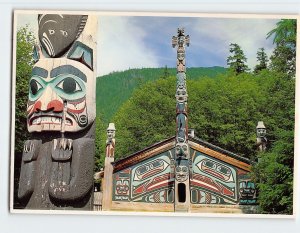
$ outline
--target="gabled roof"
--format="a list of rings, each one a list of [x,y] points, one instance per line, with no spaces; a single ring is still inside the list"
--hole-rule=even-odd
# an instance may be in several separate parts
[[[175,144],[175,137],[172,137],[165,140],[161,141],[143,149],[132,154],[126,157],[116,161],[113,164],[114,168],[114,172],[121,170],[129,166],[131,166],[139,162],[147,159],[158,154],[170,149],[174,148]]]
[[[189,137],[189,140],[192,141],[193,141],[202,145],[209,148],[219,152],[223,154],[227,155],[238,160],[248,163],[250,163],[250,160],[247,158],[241,156],[232,152],[217,146],[203,140],[197,137]]]
[[[199,138],[195,137],[189,137],[189,143],[190,147],[196,150],[223,161],[227,163],[232,164],[240,168],[245,170],[250,171],[250,160],[220,147],[214,145]],[[159,154],[163,152],[175,148],[175,136],[170,138],[169,138],[154,144],[141,150],[134,153],[124,158],[118,160],[113,163],[114,168],[114,172],[116,172],[124,169]]]
[[[201,152],[215,158],[227,163],[244,170],[249,171],[251,170],[250,160],[234,153],[219,147],[200,139],[196,137],[192,138],[191,136],[189,139],[189,146],[193,149],[197,151]],[[191,157],[193,156],[195,155],[191,155]]]

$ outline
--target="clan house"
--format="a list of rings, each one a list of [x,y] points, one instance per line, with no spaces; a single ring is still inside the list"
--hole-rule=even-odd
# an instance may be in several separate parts
[[[178,29],[177,36],[172,37],[172,46],[177,49],[177,77],[175,97],[176,101],[174,119],[176,119],[176,133],[173,138],[168,138],[122,159],[114,161],[114,152],[117,148],[117,138],[116,131],[117,125],[110,123],[107,130],[106,153],[104,171],[97,173],[98,178],[102,177],[102,194],[96,198],[104,211],[143,211],[166,212],[188,212],[195,213],[199,212],[214,213],[256,213],[256,190],[254,184],[250,179],[251,164],[248,159],[200,139],[201,135],[196,136],[193,130],[189,129],[187,108],[188,102],[188,93],[186,82],[185,50],[191,41],[189,35],[185,35],[184,29]],[[259,122],[257,128],[257,143],[260,149],[265,148],[265,129],[263,122]]]

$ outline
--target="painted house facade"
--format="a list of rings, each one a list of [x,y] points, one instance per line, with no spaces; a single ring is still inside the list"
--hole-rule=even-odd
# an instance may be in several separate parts
[[[256,203],[256,191],[254,185],[250,180],[249,172],[251,171],[250,161],[247,159],[206,142],[196,137],[189,136],[189,143],[191,158],[190,170],[187,171],[183,170],[177,171],[177,179],[185,181],[188,175],[189,191],[185,193],[185,189],[175,188],[176,173],[175,168],[175,136],[153,145],[116,162],[111,163],[111,174],[105,174],[107,170],[104,170],[104,183],[103,210],[130,211],[137,211],[172,212],[176,210],[176,204],[187,204],[187,212],[227,212],[232,213],[253,212],[253,207]],[[105,184],[105,180],[109,180],[110,184]],[[108,193],[109,197],[104,195]],[[188,198],[189,202],[185,203]]]

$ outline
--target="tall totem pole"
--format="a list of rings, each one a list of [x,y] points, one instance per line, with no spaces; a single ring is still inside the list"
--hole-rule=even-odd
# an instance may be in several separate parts
[[[97,16],[87,15],[46,14],[38,16],[38,34],[39,44],[34,47],[34,58],[35,62],[29,82],[29,97],[27,107],[27,128],[33,137],[25,142],[22,160],[18,196],[27,209],[79,209],[92,210],[93,175],[95,148],[95,112],[96,39],[97,21]]]
[[[189,178],[191,174],[190,161],[190,152],[188,142],[188,129],[187,106],[187,99],[188,97],[186,83],[185,51],[185,46],[189,46],[190,40],[189,35],[185,36],[183,27],[182,29],[178,29],[177,37],[175,36],[172,37],[172,44],[173,48],[177,46],[177,74],[176,101],[176,126],[175,157],[175,211],[189,211],[190,201],[190,191]]]
[[[116,131],[114,123],[109,123],[107,130],[106,150],[105,159],[104,175],[103,184],[104,189],[103,192],[102,208],[105,212],[106,211],[111,209],[112,198],[112,194],[113,174],[113,167],[112,163],[114,162],[115,140],[115,131]]]

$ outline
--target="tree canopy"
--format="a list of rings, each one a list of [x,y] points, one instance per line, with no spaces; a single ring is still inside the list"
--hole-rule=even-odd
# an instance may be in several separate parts
[[[271,103],[275,105],[278,104],[278,98],[282,98],[282,95],[290,96],[291,103],[288,107],[292,107],[293,101],[293,93],[289,94],[280,89],[286,85],[286,81],[281,81],[280,76],[275,73],[266,71],[257,76],[249,73],[237,76],[230,74],[221,75],[215,79],[187,80],[189,99],[188,98],[189,118],[189,127],[196,129],[196,135],[203,139],[249,158],[251,155],[255,154],[256,127],[257,121],[264,119],[272,123],[269,127],[271,133],[275,128],[272,124],[280,124],[284,127],[281,117],[277,114],[287,114],[285,105],[268,108]],[[175,76],[170,78],[150,83],[137,90],[129,101],[125,103],[115,116],[114,121],[118,129],[118,144],[116,157],[127,155],[159,141],[175,135]],[[291,115],[286,120],[290,125]],[[276,137],[270,133],[273,140]],[[291,81],[289,88],[293,88]],[[273,111],[277,111],[276,115]]]
[[[296,20],[284,19],[279,21],[274,29],[268,33],[268,38],[273,35],[276,46],[270,58],[271,63],[270,68],[276,75],[271,79],[272,83],[269,86],[269,92],[272,96],[267,103],[269,110],[266,119],[272,128],[268,137],[271,143],[269,150],[258,155],[258,162],[253,168],[253,178],[256,183],[259,190],[259,194],[258,199],[261,213],[270,213],[291,214],[293,211],[293,185],[294,163],[294,134],[295,112],[295,76],[296,66],[295,62],[296,58]]]
[[[23,144],[26,139],[28,139],[29,134],[27,130],[26,110],[28,95],[28,81],[31,76],[31,72],[33,65],[33,47],[35,42],[35,38],[32,31],[29,30],[28,27],[22,27],[17,32],[17,37],[16,60],[16,78],[15,109],[16,113],[15,120],[15,150],[19,152],[23,151]]]
[[[294,19],[282,19],[277,23],[275,28],[268,33],[267,38],[274,37],[273,42],[276,46],[270,58],[271,61],[270,68],[275,71],[284,74],[289,77],[295,77],[296,69],[296,49],[297,21]]]

